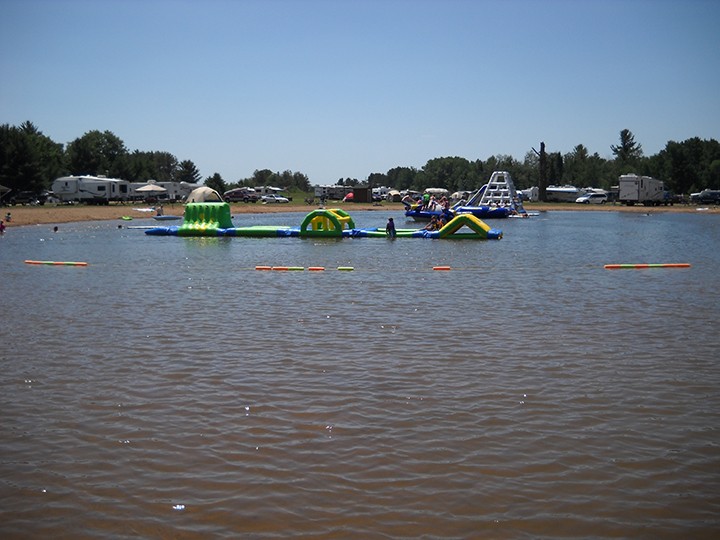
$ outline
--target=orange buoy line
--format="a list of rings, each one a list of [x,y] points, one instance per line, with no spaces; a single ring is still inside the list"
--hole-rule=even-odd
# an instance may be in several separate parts
[[[691,267],[691,263],[643,263],[641,264],[608,264],[604,265],[604,269],[635,269],[658,268],[687,268]]]
[[[88,266],[88,262],[66,261],[46,261],[28,260],[23,261],[27,264],[40,265],[70,266]]]
[[[255,270],[262,271],[304,271],[306,267],[298,266],[278,266],[260,265],[255,266]],[[310,271],[325,271],[325,267],[319,266],[311,266],[307,268]],[[347,268],[339,267],[338,270],[347,269],[353,269],[351,268]]]
[[[304,271],[305,267],[295,266],[281,266],[257,265],[254,270],[263,271]],[[452,266],[433,266],[431,270],[438,271],[450,271]],[[306,270],[315,272],[327,270],[322,266],[309,266]],[[353,271],[355,268],[351,266],[338,266],[337,271]],[[619,266],[617,265],[606,265],[606,269],[612,266]]]

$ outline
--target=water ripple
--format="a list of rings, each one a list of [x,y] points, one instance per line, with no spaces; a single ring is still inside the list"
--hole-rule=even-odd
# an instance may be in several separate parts
[[[367,538],[524,538],[591,537],[714,538],[720,525],[719,383],[715,272],[720,255],[702,246],[717,244],[719,230],[694,216],[665,216],[638,222],[611,213],[569,214],[508,222],[500,243],[443,242],[416,244],[397,242],[155,238],[118,234],[113,228],[69,229],[62,241],[34,247],[32,228],[13,229],[0,254],[9,269],[1,283],[0,307],[8,314],[2,328],[0,453],[0,531],[3,537],[174,538]],[[676,260],[678,247],[694,267],[688,272],[606,272],[601,266],[632,253],[641,260]],[[255,273],[255,264],[355,266],[355,272]],[[12,260],[52,258],[94,260],[86,269],[18,267]],[[432,272],[433,264],[451,264],[452,272]],[[592,252],[585,249],[590,234],[597,241]]]

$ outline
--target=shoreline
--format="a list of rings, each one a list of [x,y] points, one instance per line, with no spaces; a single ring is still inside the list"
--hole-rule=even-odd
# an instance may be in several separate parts
[[[136,208],[150,208],[151,205],[112,204],[107,206],[63,205],[24,206],[1,207],[0,217],[8,228],[18,226],[57,224],[90,221],[121,220],[125,215],[137,219],[148,218],[155,214],[148,212],[139,212]],[[526,203],[525,208],[529,211],[551,212],[556,211],[590,211],[652,213],[689,213],[720,214],[720,206],[709,207],[688,205],[661,206],[653,207],[617,205],[612,204],[598,205],[581,205],[569,203]],[[255,203],[231,203],[231,214],[248,214],[310,212],[320,206],[303,203],[275,204],[271,205]],[[349,212],[358,211],[396,212],[405,210],[402,203],[338,203],[325,206],[329,208],[343,208]],[[180,203],[163,205],[165,215],[183,216],[184,205]],[[9,223],[4,218],[9,211],[13,217]]]

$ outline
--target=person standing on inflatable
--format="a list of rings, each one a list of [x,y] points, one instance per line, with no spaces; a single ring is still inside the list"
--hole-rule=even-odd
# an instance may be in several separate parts
[[[386,227],[386,233],[389,238],[395,238],[396,236],[396,231],[394,222],[393,218],[389,218]]]

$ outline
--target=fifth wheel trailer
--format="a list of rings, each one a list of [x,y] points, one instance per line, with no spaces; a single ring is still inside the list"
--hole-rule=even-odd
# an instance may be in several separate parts
[[[52,191],[61,202],[83,202],[91,204],[107,204],[111,201],[123,201],[128,200],[130,193],[130,183],[125,180],[91,176],[68,176],[55,179],[52,185]]]

